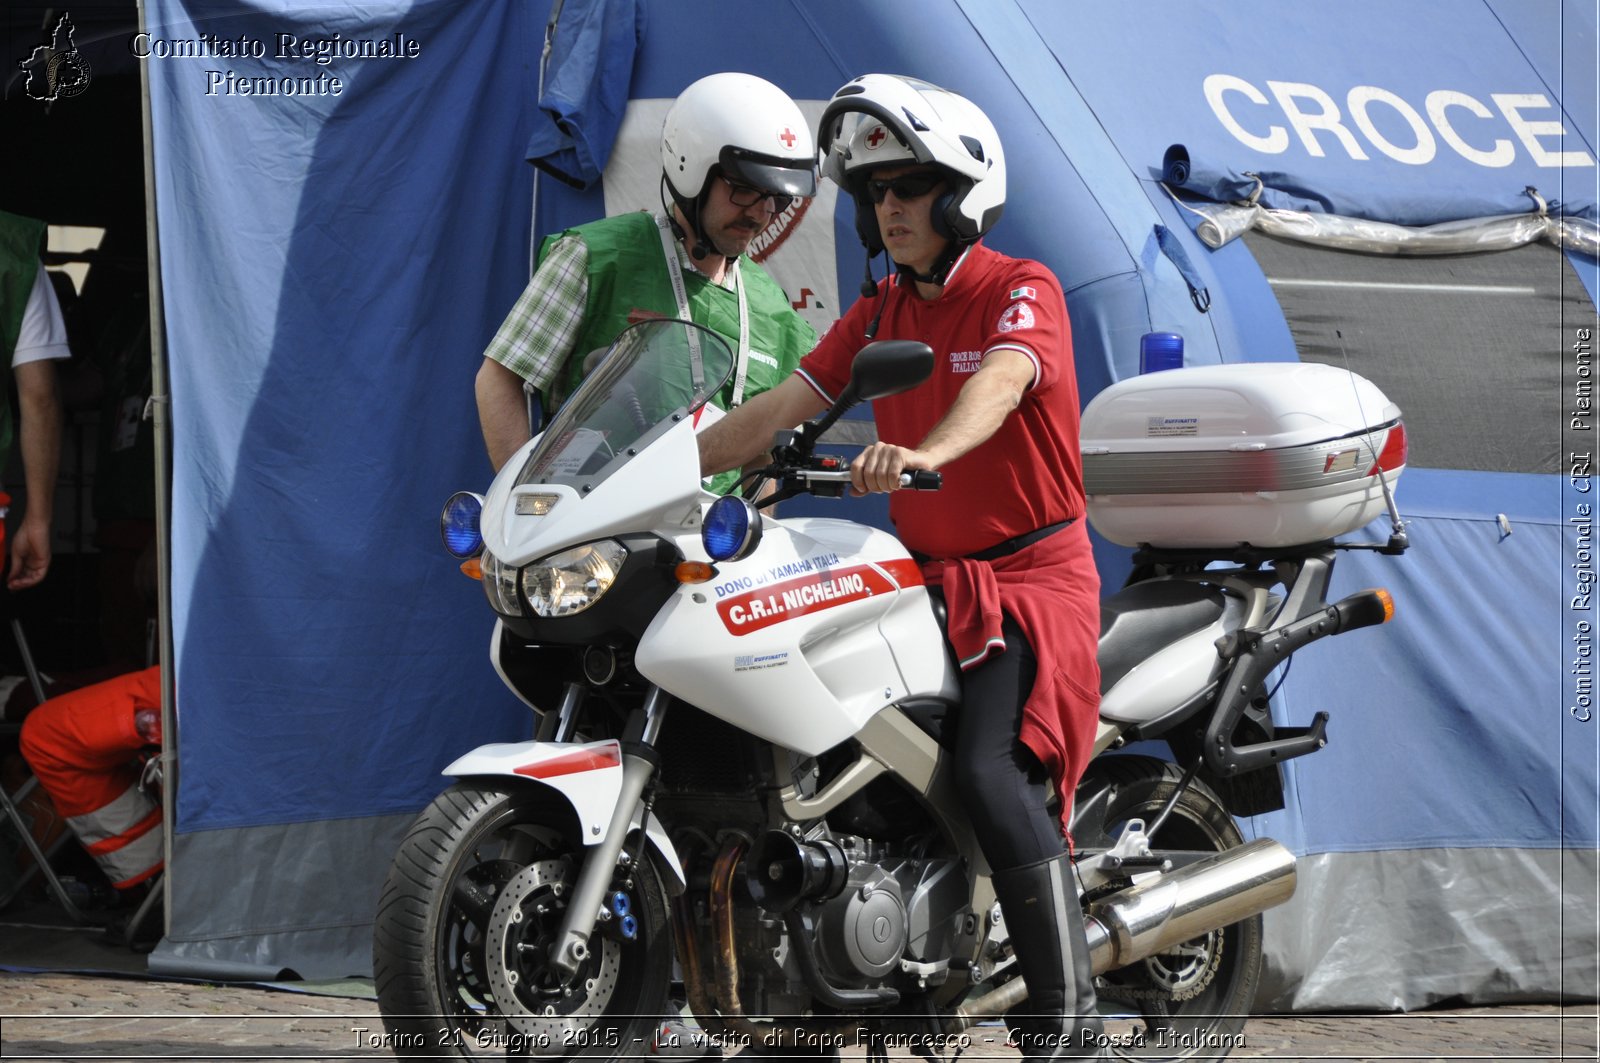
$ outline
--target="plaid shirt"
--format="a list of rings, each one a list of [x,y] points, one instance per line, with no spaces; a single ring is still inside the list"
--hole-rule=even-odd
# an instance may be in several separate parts
[[[554,243],[486,349],[485,357],[494,360],[548,394],[561,379],[582,325],[588,297],[587,248],[581,237],[572,234]],[[702,273],[677,239],[672,242],[682,269]],[[724,275],[722,287],[731,289],[738,267],[737,260]],[[552,395],[557,403],[566,396]]]

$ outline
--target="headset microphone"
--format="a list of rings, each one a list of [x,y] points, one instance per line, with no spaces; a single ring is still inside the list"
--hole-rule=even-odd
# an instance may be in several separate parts
[[[874,339],[878,331],[887,303],[890,285],[886,283],[873,318],[865,330],[864,337],[869,342]],[[866,264],[867,269],[866,276],[861,288],[862,297],[871,297],[877,290],[877,285],[872,281],[871,262],[872,257],[869,252]]]

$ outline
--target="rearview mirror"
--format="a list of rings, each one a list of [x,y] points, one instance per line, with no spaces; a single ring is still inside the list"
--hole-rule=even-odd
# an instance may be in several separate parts
[[[869,343],[858,351],[852,363],[850,381],[829,409],[818,419],[806,425],[800,435],[801,447],[808,454],[817,441],[847,410],[863,401],[870,401],[905,392],[923,383],[931,376],[934,362],[932,350],[926,343],[906,340],[886,340]]]
[[[852,403],[875,400],[908,391],[926,381],[931,375],[934,363],[933,352],[927,344],[910,340],[885,340],[869,343],[858,352],[852,364],[850,383],[844,393]]]

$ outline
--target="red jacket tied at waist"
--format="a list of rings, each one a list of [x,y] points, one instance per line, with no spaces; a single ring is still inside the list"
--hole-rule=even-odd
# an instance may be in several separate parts
[[[1070,818],[1073,791],[1090,758],[1098,717],[1099,579],[1084,524],[1081,520],[1006,557],[989,562],[963,558],[929,561],[923,570],[926,581],[942,586],[948,609],[948,637],[964,671],[1005,650],[1001,628],[1002,614],[1014,618],[1033,650],[1038,663],[1035,685],[1024,707],[1020,738],[1051,774],[1062,801],[1062,830]]]

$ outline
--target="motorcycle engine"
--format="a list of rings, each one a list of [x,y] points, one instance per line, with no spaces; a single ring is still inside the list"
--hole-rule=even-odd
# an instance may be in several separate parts
[[[796,948],[811,948],[824,978],[833,986],[857,988],[898,983],[908,989],[941,983],[948,977],[950,960],[968,923],[968,884],[958,860],[916,857],[895,851],[900,847],[853,835],[839,835],[820,829],[802,839],[776,830],[768,834],[747,861],[749,891],[758,904],[770,913],[800,912],[815,931],[813,943],[786,941],[766,953],[785,970],[792,989],[803,992],[800,968],[792,954]]]

